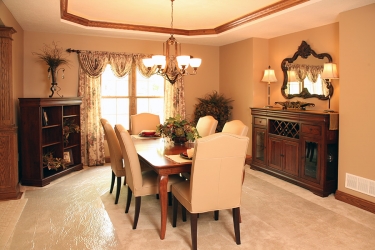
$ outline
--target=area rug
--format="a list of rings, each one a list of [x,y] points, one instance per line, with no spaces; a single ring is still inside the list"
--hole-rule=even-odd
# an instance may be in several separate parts
[[[0,249],[5,249],[6,245],[7,245],[8,241],[12,235],[15,227],[18,221],[27,202],[27,199],[18,199],[20,200],[16,200],[2,201],[0,203],[0,222],[1,220],[0,227]]]

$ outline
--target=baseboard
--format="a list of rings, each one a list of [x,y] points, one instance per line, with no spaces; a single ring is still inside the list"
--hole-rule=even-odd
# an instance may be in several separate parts
[[[375,214],[375,203],[371,202],[361,198],[345,193],[341,191],[337,190],[335,193],[335,197],[336,199],[344,202],[357,207],[365,210]]]

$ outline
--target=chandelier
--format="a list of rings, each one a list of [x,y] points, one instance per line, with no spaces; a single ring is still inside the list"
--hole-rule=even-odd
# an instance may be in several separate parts
[[[156,70],[155,74],[160,75],[173,84],[183,76],[188,75],[193,75],[197,74],[197,69],[201,63],[201,58],[194,58],[188,55],[181,55],[181,44],[174,38],[173,33],[173,4],[174,0],[171,0],[171,9],[172,7],[171,16],[171,27],[172,33],[168,40],[163,43],[163,55],[155,55],[151,58],[147,58],[143,59],[143,63],[148,69],[150,72],[152,67],[156,66]],[[187,72],[187,67],[188,69],[189,65],[194,69],[192,73]]]

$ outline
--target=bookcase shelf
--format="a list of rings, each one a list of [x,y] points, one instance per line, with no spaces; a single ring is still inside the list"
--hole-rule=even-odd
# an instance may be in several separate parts
[[[19,98],[20,116],[20,124],[19,128],[20,138],[20,148],[21,166],[20,173],[22,185],[39,186],[44,186],[48,184],[52,181],[73,171],[83,169],[83,165],[81,162],[81,144],[80,133],[71,133],[69,136],[69,143],[64,146],[63,125],[64,119],[73,119],[76,124],[80,125],[80,112],[81,98]],[[71,154],[73,164],[69,165],[66,169],[60,168],[56,170],[50,169],[43,164],[43,154],[52,153],[54,158],[62,158],[68,150]]]

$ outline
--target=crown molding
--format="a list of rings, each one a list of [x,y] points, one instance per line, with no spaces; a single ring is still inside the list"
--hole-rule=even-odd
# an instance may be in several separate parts
[[[219,26],[209,29],[195,29],[197,30],[174,29],[162,27],[129,24],[108,22],[99,21],[91,20],[72,14],[68,12],[68,8],[69,0],[60,0],[60,11],[61,19],[78,24],[83,26],[90,27],[127,30],[170,34],[172,33],[177,35],[192,36],[212,35],[216,35],[227,31],[237,27],[256,20],[284,10],[292,7],[310,1],[308,0],[283,0],[267,6]]]

